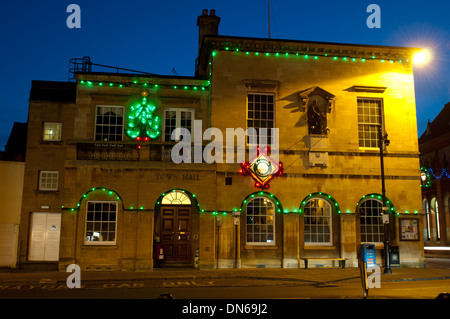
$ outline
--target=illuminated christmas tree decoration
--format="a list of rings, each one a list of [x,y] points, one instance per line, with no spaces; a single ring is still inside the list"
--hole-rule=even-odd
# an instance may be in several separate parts
[[[144,91],[141,93],[142,97],[141,101],[130,106],[130,111],[128,117],[128,123],[127,134],[130,138],[138,140],[149,140],[145,138],[155,139],[161,134],[160,121],[159,117],[154,115],[154,111],[156,110],[156,106],[148,103],[147,99],[148,91]]]

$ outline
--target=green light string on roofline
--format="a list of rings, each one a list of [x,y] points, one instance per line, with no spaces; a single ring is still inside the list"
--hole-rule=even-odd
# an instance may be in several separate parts
[[[272,56],[277,57],[293,57],[302,58],[305,60],[319,60],[322,58],[329,58],[335,61],[352,62],[362,62],[379,60],[382,63],[400,63],[409,62],[409,59],[394,59],[380,58],[373,55],[369,57],[357,57],[337,55],[325,53],[321,54],[313,53],[308,54],[304,53],[296,52],[262,52],[251,50],[242,50],[238,48],[232,50],[230,47],[226,47],[223,49],[214,49],[211,54],[213,58],[217,55],[219,51],[242,52],[247,56],[263,56],[268,57]]]
[[[205,91],[209,88],[210,84],[209,80],[206,81],[207,85],[178,85],[154,83],[142,82],[137,81],[127,82],[102,81],[80,80],[77,82],[81,85],[88,87],[98,87],[121,88],[130,87],[134,88],[151,89],[155,89],[166,88],[180,90]]]

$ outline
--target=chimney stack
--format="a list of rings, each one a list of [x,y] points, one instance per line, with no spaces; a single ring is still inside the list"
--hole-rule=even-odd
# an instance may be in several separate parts
[[[218,35],[218,30],[220,19],[220,17],[215,16],[215,10],[213,9],[210,10],[210,14],[208,16],[208,12],[207,8],[202,10],[202,15],[198,16],[197,25],[199,28],[199,52],[201,47],[202,41],[204,36],[208,35],[212,35],[213,36]]]

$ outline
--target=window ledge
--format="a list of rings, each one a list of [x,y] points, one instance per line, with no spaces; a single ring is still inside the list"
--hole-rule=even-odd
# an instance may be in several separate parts
[[[118,245],[116,244],[101,244],[97,243],[93,244],[88,244],[84,243],[81,247],[82,249],[97,248],[114,249],[118,249]]]
[[[63,141],[62,140],[58,140],[52,141],[41,140],[40,143],[40,144],[51,145],[62,145],[63,143]]]
[[[332,250],[336,249],[336,247],[332,245],[326,245],[328,246],[322,245],[309,245],[305,244],[304,247],[305,250]]]
[[[245,245],[245,249],[248,250],[256,249],[254,250],[263,249],[271,249],[275,250],[278,249],[278,246],[274,245]]]
[[[60,192],[60,190],[43,190],[37,189],[39,190],[35,190],[35,194],[59,194]]]

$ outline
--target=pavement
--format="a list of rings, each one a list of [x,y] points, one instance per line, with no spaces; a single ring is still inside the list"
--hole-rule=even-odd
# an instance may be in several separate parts
[[[296,268],[264,268],[222,269],[209,270],[166,268],[156,268],[152,271],[81,271],[80,279],[82,283],[112,281],[116,282],[120,281],[129,282],[160,280],[165,281],[194,280],[240,279],[266,281],[294,281],[323,283],[342,282],[361,282],[360,268],[310,268],[306,269]],[[66,272],[54,271],[36,271],[12,269],[0,269],[0,285],[15,284],[54,283],[65,283],[70,274]],[[392,274],[383,274],[385,269],[381,268],[381,282],[400,281],[441,280],[449,280],[449,293],[450,291],[450,268],[445,266],[441,268],[392,268]]]

